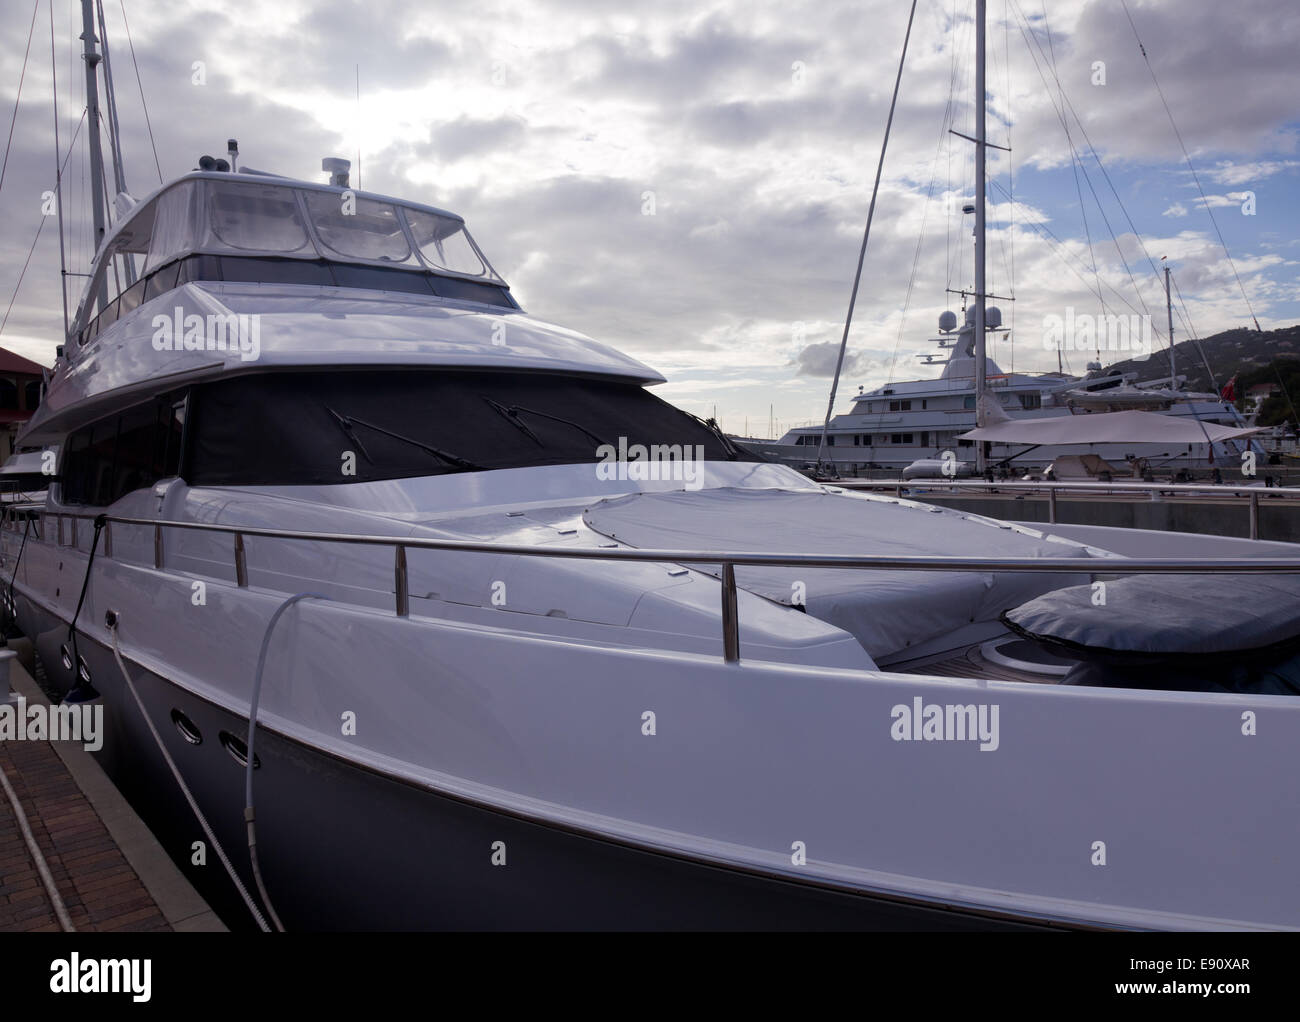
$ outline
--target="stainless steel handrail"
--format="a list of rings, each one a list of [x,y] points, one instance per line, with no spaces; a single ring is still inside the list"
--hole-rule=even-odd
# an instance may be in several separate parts
[[[1073,482],[1024,480],[979,480],[917,479],[882,481],[860,480],[844,480],[826,485],[850,490],[891,491],[900,499],[904,499],[904,490],[919,491],[943,487],[953,490],[968,489],[987,492],[998,492],[1023,496],[1046,492],[1049,504],[1048,524],[1057,524],[1058,492],[1103,495],[1114,493],[1143,492],[1155,495],[1173,496],[1193,503],[1236,498],[1244,500],[1248,505],[1249,539],[1259,539],[1260,495],[1281,499],[1283,505],[1300,496],[1300,488],[1221,484],[1077,481]]]
[[[1300,487],[1262,486],[1255,483],[1222,483],[1119,481],[1112,482],[1098,481],[1026,480],[1011,478],[994,480],[970,479],[917,478],[905,480],[858,480],[849,478],[820,484],[831,488],[880,490],[925,489],[937,487],[981,489],[996,488],[1012,490],[1069,490],[1098,493],[1112,490],[1168,493],[1210,496],[1244,496],[1255,493],[1271,496],[1291,497],[1300,496]]]
[[[735,567],[744,566],[831,568],[873,570],[1012,572],[1125,575],[1138,573],[1199,574],[1237,573],[1241,574],[1300,573],[1300,558],[1213,558],[1209,559],[1091,558],[1000,558],[929,556],[863,556],[595,547],[549,547],[403,536],[327,533],[63,512],[48,512],[60,519],[103,521],[106,528],[115,525],[148,527],[154,530],[154,568],[163,569],[162,529],[167,528],[232,535],[237,585],[248,585],[244,541],[248,537],[394,547],[395,612],[399,617],[409,616],[408,548],[588,560],[720,565],[724,660],[735,663],[739,661],[739,623]],[[6,509],[3,516],[7,526],[12,523]]]

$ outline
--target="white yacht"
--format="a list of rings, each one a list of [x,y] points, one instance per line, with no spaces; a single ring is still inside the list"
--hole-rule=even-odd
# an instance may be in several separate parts
[[[853,396],[851,411],[831,418],[822,447],[823,427],[810,425],[791,429],[774,444],[748,447],[765,457],[800,466],[817,464],[819,452],[823,466],[847,477],[876,470],[900,471],[921,460],[941,461],[947,451],[967,470],[975,464],[975,441],[960,438],[976,425],[974,305],[968,307],[960,327],[955,313],[943,313],[934,343],[947,355],[925,355],[927,365],[942,360],[943,368],[938,378],[891,383]],[[1229,427],[1246,428],[1249,424],[1232,402],[1211,393],[1186,392],[1184,375],[1138,383],[1134,374],[1104,374],[1099,363],[1090,363],[1084,378],[1063,373],[1008,373],[986,355],[985,362],[988,391],[1006,417],[1025,419],[1137,409]],[[1265,454],[1257,442],[1242,437],[1213,443],[1180,445],[1138,442],[1078,445],[991,444],[989,461],[1017,472],[1042,469],[1061,456],[1094,455],[1127,471],[1236,468],[1245,449]],[[988,332],[1001,330],[1000,310],[995,305],[988,308]]]
[[[330,184],[234,172],[233,152],[135,202],[120,198],[41,405],[19,443],[53,465],[44,499],[5,505],[0,540],[5,616],[33,641],[52,689],[104,706],[103,765],[225,919],[284,929],[1093,927],[1207,929],[1300,927],[1300,794],[1292,775],[1300,728],[1297,547],[1221,537],[1066,525],[1040,529],[904,500],[850,493],[744,454],[715,429],[653,396],[657,372],[588,337],[525,314],[454,212],[350,188],[342,161],[329,161]]]

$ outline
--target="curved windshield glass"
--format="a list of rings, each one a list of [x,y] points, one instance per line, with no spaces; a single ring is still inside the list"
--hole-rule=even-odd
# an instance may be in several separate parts
[[[310,254],[314,252],[293,191],[282,186],[234,182],[214,181],[208,183],[209,221],[213,235],[225,245],[235,249],[284,254]]]
[[[323,254],[359,259],[398,263],[415,262],[393,204],[331,192],[303,191],[314,228],[328,251]]]
[[[469,239],[462,222],[427,212],[404,207],[404,212],[421,255],[430,268],[443,270],[475,276],[495,276],[484,264]]]

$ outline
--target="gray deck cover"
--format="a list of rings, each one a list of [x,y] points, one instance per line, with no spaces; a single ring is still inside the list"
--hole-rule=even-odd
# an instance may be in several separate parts
[[[880,499],[863,499],[822,492],[726,488],[718,489],[634,494],[597,503],[584,513],[584,522],[592,529],[634,547],[644,548],[878,556],[1090,557],[1087,546],[1055,537],[1039,538],[1030,532],[958,511]],[[796,581],[805,584],[807,612],[854,635],[873,658],[885,657],[977,621],[995,621],[1002,612],[1036,595],[1087,580],[1080,575],[737,567],[737,583],[744,589],[788,606],[796,605]],[[694,566],[717,578],[720,566]]]
[[[1087,585],[1067,588],[1040,596],[1007,613],[1006,620],[1022,633],[1039,640],[1116,653],[1200,655],[1243,652],[1276,646],[1300,636],[1300,577],[1281,575],[1136,575],[1105,583],[1104,605],[1098,605],[1093,587]]]

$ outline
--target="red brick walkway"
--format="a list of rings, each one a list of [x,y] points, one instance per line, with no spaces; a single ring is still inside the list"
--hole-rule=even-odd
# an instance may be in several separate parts
[[[44,741],[0,742],[0,765],[17,795],[75,928],[80,931],[137,931],[170,929],[158,907],[49,743]],[[6,796],[0,788],[0,931],[61,931],[61,927]]]

